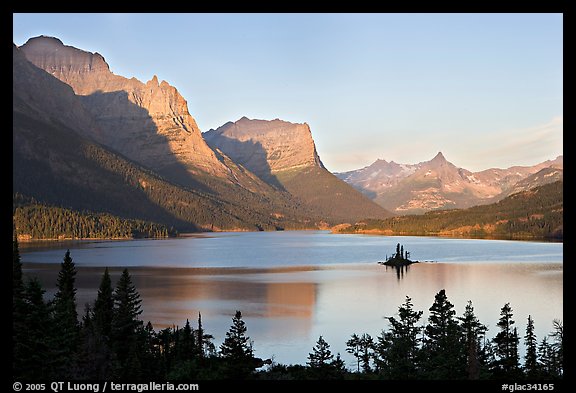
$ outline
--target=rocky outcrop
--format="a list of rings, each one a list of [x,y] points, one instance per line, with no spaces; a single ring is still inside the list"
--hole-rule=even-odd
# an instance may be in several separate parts
[[[102,132],[91,136],[97,141],[152,169],[164,172],[177,168],[184,169],[194,174],[207,173],[221,177],[227,176],[230,171],[223,165],[205,142],[194,119],[190,114],[185,100],[176,89],[165,81],[159,82],[156,76],[144,83],[134,78],[129,79],[112,73],[104,58],[100,54],[87,52],[64,44],[56,38],[42,36],[31,39],[20,48],[30,62],[72,87],[75,93],[80,96],[85,107],[91,114]]]
[[[235,122],[229,122],[215,130],[212,129],[203,134],[209,145],[224,152],[236,162],[242,165],[260,177],[266,179],[272,174],[282,171],[314,167],[324,168],[322,163],[317,153],[309,126],[305,123],[301,124],[288,122],[277,119],[271,121],[261,120],[253,120],[243,117]]]
[[[263,180],[277,188],[287,191],[326,219],[353,220],[368,218],[381,218],[390,217],[390,213],[332,174],[323,165],[317,153],[310,129],[307,123],[297,124],[276,119],[271,121],[261,120],[252,120],[244,117],[233,123],[229,122],[217,129],[204,133],[205,138],[211,147],[222,152],[257,175]]]
[[[101,131],[89,112],[75,94],[72,88],[30,63],[22,52],[14,44],[13,49],[13,108],[14,112],[22,113],[45,122],[64,124],[85,136],[92,135],[96,137],[101,137]]]

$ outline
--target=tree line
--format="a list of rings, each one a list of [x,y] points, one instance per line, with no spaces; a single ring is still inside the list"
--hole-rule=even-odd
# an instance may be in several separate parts
[[[142,220],[121,218],[108,213],[97,213],[89,211],[79,211],[41,204],[32,204],[13,207],[13,220],[16,232],[25,238],[34,239],[81,239],[88,238],[92,239],[131,238],[162,238],[177,235],[177,231],[172,227],[168,227],[163,224]]]
[[[494,204],[476,206],[465,209],[443,210],[431,211],[424,214],[399,216],[381,220],[368,220],[340,229],[340,232],[350,233],[379,231],[386,234],[403,235],[436,235],[478,237],[480,238],[489,237],[509,239],[548,239],[561,240],[563,236],[563,181],[558,181],[526,191],[514,194]]]
[[[56,282],[56,292],[52,300],[44,300],[45,291],[35,277],[24,280],[17,239],[13,239],[13,376],[15,380],[138,380],[257,379],[430,379],[434,380],[475,379],[553,380],[563,378],[563,323],[559,320],[553,320],[553,332],[538,343],[534,330],[534,320],[529,315],[523,338],[516,327],[511,306],[508,302],[501,308],[497,334],[491,339],[487,339],[487,327],[477,319],[471,301],[467,304],[464,314],[457,317],[453,304],[449,302],[444,289],[436,293],[426,324],[421,323],[423,312],[415,310],[409,296],[398,309],[397,316],[386,317],[390,327],[375,338],[366,333],[353,334],[346,343],[346,350],[356,358],[356,367],[348,370],[339,353],[333,354],[327,342],[321,335],[307,358],[306,364],[285,365],[256,357],[241,311],[236,311],[230,328],[220,346],[216,347],[213,336],[204,330],[200,312],[195,327],[187,320],[183,327],[170,327],[156,331],[150,322],[141,321],[142,301],[127,269],[123,271],[114,288],[108,269],[104,269],[96,298],[92,304],[87,305],[82,316],[77,315],[76,290],[76,267],[69,250],[65,253]],[[518,348],[522,338],[527,350],[522,363]]]

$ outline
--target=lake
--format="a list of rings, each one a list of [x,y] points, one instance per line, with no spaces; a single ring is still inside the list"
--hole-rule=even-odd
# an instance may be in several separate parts
[[[410,295],[416,309],[424,311],[422,325],[426,320],[436,292],[444,288],[459,317],[464,311],[467,301],[471,300],[480,321],[489,327],[488,338],[495,337],[501,307],[509,301],[520,337],[524,336],[527,316],[532,315],[539,341],[552,330],[552,319],[563,319],[563,243],[456,239],[428,237],[398,237],[332,234],[326,231],[285,231],[280,232],[214,233],[155,240],[42,242],[20,245],[24,274],[38,276],[47,290],[46,297],[52,297],[60,263],[68,247],[77,268],[77,297],[80,315],[86,302],[93,302],[105,265],[110,268],[114,284],[123,268],[127,267],[142,298],[142,320],[152,322],[156,330],[173,325],[183,326],[188,318],[194,327],[201,311],[204,330],[215,337],[214,343],[218,347],[223,341],[235,310],[241,310],[257,356],[285,364],[304,363],[320,335],[330,344],[333,354],[339,352],[353,370],[356,364],[346,350],[346,342],[353,333],[370,333],[374,338],[389,327],[386,316],[395,316],[399,305]],[[395,269],[376,264],[395,252],[397,243],[402,244],[412,260],[431,261],[412,265],[400,275]]]

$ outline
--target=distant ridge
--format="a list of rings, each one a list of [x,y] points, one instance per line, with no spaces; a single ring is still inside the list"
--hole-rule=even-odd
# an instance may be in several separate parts
[[[463,208],[496,202],[516,191],[515,185],[545,168],[553,168],[557,169],[555,177],[540,177],[538,181],[531,182],[533,188],[562,178],[563,156],[532,166],[516,166],[505,169],[494,168],[478,172],[472,172],[463,168],[459,168],[448,161],[440,151],[432,160],[413,164],[400,164],[379,159],[369,166],[361,169],[342,173],[336,173],[336,176],[350,184],[384,207],[398,215],[409,214],[418,214],[434,210]]]

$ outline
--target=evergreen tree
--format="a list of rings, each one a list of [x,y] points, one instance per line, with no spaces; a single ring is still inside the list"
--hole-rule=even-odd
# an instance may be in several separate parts
[[[435,300],[433,304],[429,309],[430,313],[428,320],[428,324],[425,328],[424,351],[424,357],[423,364],[424,372],[429,378],[436,379],[457,379],[462,378],[465,374],[465,352],[461,343],[461,339],[460,328],[455,317],[454,305],[448,301],[444,288],[435,295]]]
[[[227,333],[224,341],[220,348],[220,352],[221,356],[226,362],[227,375],[233,379],[244,378],[248,376],[254,371],[255,367],[252,345],[249,338],[246,334],[247,329],[245,323],[242,319],[242,315],[240,311],[236,311],[232,321],[232,325]]]
[[[207,334],[203,328],[202,323],[202,319],[200,311],[198,317],[198,328],[196,331],[196,349],[201,363],[203,358],[216,354],[216,349],[212,341],[214,338],[212,334]]]
[[[130,379],[138,377],[138,370],[134,368],[139,364],[138,355],[138,331],[142,326],[142,322],[138,317],[142,313],[141,306],[141,300],[140,296],[132,282],[131,277],[127,269],[124,269],[116,287],[114,295],[114,312],[111,331],[112,347],[119,363],[118,365],[117,376],[122,379]]]
[[[423,313],[422,311],[414,311],[412,301],[410,297],[406,296],[406,301],[399,307],[398,312],[399,320],[393,317],[387,318],[391,326],[390,331],[382,334],[384,335],[379,340],[379,363],[386,367],[379,367],[390,379],[410,379],[418,377],[419,373],[419,345],[421,340],[418,336],[422,328],[417,325]]]
[[[372,337],[368,334],[364,333],[359,339],[360,349],[360,358],[362,362],[362,368],[364,373],[369,373],[373,370],[370,365],[370,361],[374,355],[374,342]]]
[[[352,354],[357,360],[357,372],[360,372],[361,349],[360,342],[360,338],[358,335],[354,333],[351,337],[346,343],[347,346],[346,351]]]
[[[519,364],[518,344],[519,340],[517,332],[513,326],[515,322],[512,318],[513,314],[509,303],[506,303],[501,310],[501,316],[497,325],[500,330],[494,338],[495,350],[496,359],[492,366],[492,371],[495,377],[500,378],[508,378],[521,376]]]
[[[199,311],[198,315],[198,319],[197,340],[197,348],[198,356],[201,360],[204,356],[204,331],[202,325],[201,313]]]
[[[360,370],[360,365],[362,362],[362,369],[364,373],[368,373],[372,371],[370,364],[370,362],[374,355],[374,342],[371,336],[365,333],[361,336],[354,334],[352,335],[351,339],[347,341],[347,352],[351,353],[357,360],[357,372],[361,371]]]
[[[44,291],[39,281],[35,278],[30,280],[24,285],[23,293],[26,333],[21,336],[19,341],[20,349],[15,364],[14,374],[15,379],[28,380],[46,380],[55,378],[60,376],[60,370],[55,370],[55,351],[54,332],[48,304],[44,300]]]
[[[485,336],[488,327],[480,323],[480,322],[474,313],[474,309],[470,300],[465,309],[463,316],[458,318],[461,323],[461,332],[463,336],[464,347],[463,348],[466,353],[466,368],[468,379],[480,379],[481,368],[486,365],[486,361],[482,359],[481,348],[482,348],[481,341]]]
[[[193,329],[192,329],[189,321],[187,318],[184,328],[180,330],[179,346],[178,350],[177,357],[180,361],[186,361],[191,360],[195,357],[196,353],[196,348]]]
[[[534,330],[534,324],[533,320],[529,314],[526,329],[526,333],[524,337],[524,341],[526,348],[524,367],[525,374],[529,378],[534,378],[538,376],[537,348],[537,339]]]
[[[101,280],[96,300],[95,299],[93,314],[93,320],[95,325],[95,329],[106,338],[110,338],[114,313],[114,305],[113,290],[109,273],[108,268],[106,267]]]
[[[86,305],[86,309],[80,331],[80,342],[78,366],[79,366],[73,379],[103,380],[112,378],[112,365],[113,361],[108,337],[105,337],[96,326],[93,314],[94,314],[89,305]]]
[[[303,370],[305,374],[298,378],[327,380],[328,379],[343,379],[345,374],[347,371],[344,363],[338,352],[335,358],[330,349],[330,345],[324,340],[323,336],[320,336],[308,357],[308,368]]]
[[[324,368],[330,364],[334,360],[334,356],[332,354],[330,350],[330,345],[326,342],[322,336],[320,336],[316,344],[313,348],[312,353],[309,353],[308,358],[310,360],[306,363],[312,368],[320,369]]]
[[[548,341],[548,337],[544,337],[538,347],[538,364],[541,375],[544,379],[553,379],[559,377],[556,367],[556,359],[555,352],[552,345]]]
[[[58,354],[55,360],[60,370],[60,375],[64,377],[69,377],[71,372],[74,368],[74,364],[79,342],[79,329],[78,316],[76,308],[76,290],[75,286],[76,268],[68,249],[61,264],[56,286],[57,291],[54,297],[53,304],[54,319],[58,333],[56,337],[57,341]]]

